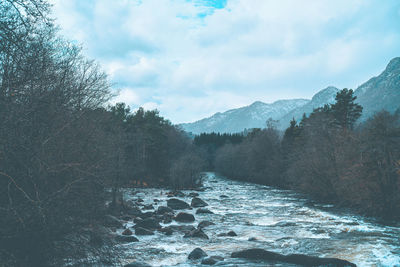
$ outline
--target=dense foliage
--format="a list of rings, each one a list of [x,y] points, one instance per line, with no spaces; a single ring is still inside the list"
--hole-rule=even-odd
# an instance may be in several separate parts
[[[169,185],[176,187],[190,187],[196,183],[202,162],[187,137],[169,122],[161,117],[157,111],[146,111],[142,109],[132,112],[122,103],[105,109],[110,96],[110,86],[106,76],[94,62],[84,58],[78,47],[62,39],[49,16],[49,5],[44,0],[0,0],[0,266],[36,266],[57,265],[55,260],[62,259],[71,247],[77,247],[73,240],[67,245],[58,246],[56,242],[69,235],[96,225],[104,218],[107,188],[112,188],[114,204],[118,202],[118,191],[121,186],[134,184]],[[195,157],[190,166],[185,161]]]
[[[193,143],[200,148],[202,152],[202,156],[206,159],[208,165],[207,168],[210,169],[214,169],[214,165],[216,152],[219,148],[227,144],[238,144],[243,141],[244,135],[240,133],[236,134],[222,133],[224,134],[214,133],[203,133],[199,135],[195,136]]]
[[[299,124],[293,120],[290,126],[285,132],[283,138],[279,138],[279,132],[272,127],[263,130],[259,129],[248,135],[240,145],[226,145],[218,150],[215,163],[217,171],[229,177],[242,180],[294,189],[304,192],[324,201],[337,202],[354,208],[364,213],[381,216],[390,219],[400,219],[400,113],[392,114],[385,111],[380,112],[366,122],[356,127],[356,122],[362,111],[362,107],[355,103],[355,97],[352,90],[344,89],[336,95],[336,103],[314,110],[308,117],[304,115]]]

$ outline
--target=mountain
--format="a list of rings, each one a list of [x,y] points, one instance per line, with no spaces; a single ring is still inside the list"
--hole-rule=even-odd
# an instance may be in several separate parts
[[[331,104],[335,102],[335,97],[339,89],[333,86],[329,86],[315,94],[309,102],[302,106],[297,107],[283,116],[279,120],[279,129],[285,129],[289,126],[290,122],[293,118],[297,121],[300,121],[304,113],[308,115],[316,108],[324,106],[326,104]]]
[[[311,100],[302,99],[286,100],[280,100],[270,104],[257,101],[249,106],[230,110],[223,113],[218,113],[208,118],[203,119],[193,123],[182,124],[183,129],[187,131],[196,134],[203,132],[240,132],[247,128],[263,128],[268,118],[279,120],[278,128],[282,130],[286,129],[293,118],[300,121],[304,113],[308,115],[316,108],[329,104],[334,103],[336,94],[340,89],[330,86],[316,93]],[[358,87],[354,92],[357,97],[356,102],[363,106],[363,111],[362,116],[359,121],[364,121],[380,110],[386,110],[392,113],[400,108],[400,57],[396,57],[391,60],[383,72],[379,75],[372,78]]]
[[[384,109],[392,113],[399,109],[400,105],[400,57],[396,57],[390,61],[385,70],[379,75],[370,79],[355,90],[355,94],[357,98],[356,102],[363,106],[363,113],[361,119],[361,121],[370,117],[376,112]]]
[[[391,60],[384,71],[379,75],[372,78],[358,87],[354,92],[357,97],[356,102],[362,106],[363,106],[363,111],[362,116],[359,121],[361,122],[367,119],[377,112],[382,110],[386,110],[392,113],[400,108],[400,57],[396,57]],[[310,102],[293,110],[281,118],[279,128],[284,129],[288,127],[291,119],[294,118],[298,121],[302,118],[302,113],[310,114],[314,108],[321,107],[325,104],[329,104],[335,102],[335,96],[339,89],[331,86],[322,90],[315,95]]]
[[[270,118],[277,120],[290,111],[296,108],[304,105],[309,102],[309,100],[303,99],[295,99],[291,100],[280,100],[270,104],[257,101],[250,105],[236,109],[229,110],[222,113],[217,113],[208,118],[203,119],[192,123],[185,123],[180,125],[185,131],[197,134],[204,132],[230,132],[228,133],[240,132],[247,128],[247,129],[254,128],[264,128],[266,125],[266,121]]]

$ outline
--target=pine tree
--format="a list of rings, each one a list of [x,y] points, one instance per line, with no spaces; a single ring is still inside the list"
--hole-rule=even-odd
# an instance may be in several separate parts
[[[353,90],[345,88],[336,94],[336,103],[331,106],[332,115],[333,115],[336,125],[343,129],[353,129],[354,124],[361,115],[363,109],[362,106],[354,102],[357,97],[353,95]]]

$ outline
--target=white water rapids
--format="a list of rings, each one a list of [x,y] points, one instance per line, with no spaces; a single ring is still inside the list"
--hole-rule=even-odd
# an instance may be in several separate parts
[[[400,225],[392,226],[380,224],[376,221],[341,210],[331,205],[324,205],[318,204],[292,191],[275,189],[267,186],[228,180],[208,172],[203,184],[207,189],[198,196],[209,204],[206,208],[210,209],[215,214],[195,214],[196,209],[184,211],[195,215],[196,221],[190,224],[196,227],[199,222],[204,220],[213,221],[216,225],[205,228],[204,232],[209,236],[209,240],[194,238],[183,238],[183,234],[175,233],[170,236],[157,232],[152,236],[138,236],[140,242],[119,245],[118,249],[124,254],[124,263],[135,261],[145,262],[153,266],[193,266],[199,263],[187,259],[188,254],[196,247],[200,247],[210,256],[222,256],[225,260],[218,263],[214,266],[266,266],[261,262],[251,262],[241,259],[233,259],[229,257],[232,252],[255,247],[285,254],[298,253],[322,257],[333,257],[348,260],[360,266],[400,266]],[[156,210],[158,205],[166,206],[166,199],[165,190],[148,188],[125,192],[126,199],[143,198],[145,204],[153,204]],[[234,237],[218,237],[218,233],[225,233],[231,230],[235,231],[238,236]],[[286,264],[270,264],[267,266],[290,266]],[[190,204],[191,197],[181,198]],[[257,241],[247,241],[254,236]],[[160,203],[153,203],[154,199],[159,199]],[[192,191],[183,191],[186,195]],[[224,194],[229,198],[220,198]],[[134,224],[127,224],[128,228]],[[171,224],[180,224],[175,221]]]

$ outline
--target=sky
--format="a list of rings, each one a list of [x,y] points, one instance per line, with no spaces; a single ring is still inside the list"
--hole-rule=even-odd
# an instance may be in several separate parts
[[[109,76],[117,95],[111,103],[125,102],[134,110],[140,106],[146,109],[158,109],[160,114],[174,123],[190,122],[207,117],[217,112],[248,105],[255,101],[270,103],[280,99],[310,98],[318,91],[331,85],[341,88],[355,88],[382,71],[391,59],[400,55],[400,1],[395,0],[244,0],[52,0],[53,6],[53,15],[60,27],[62,35],[82,46],[86,56],[97,61]]]

